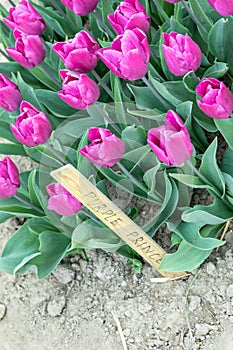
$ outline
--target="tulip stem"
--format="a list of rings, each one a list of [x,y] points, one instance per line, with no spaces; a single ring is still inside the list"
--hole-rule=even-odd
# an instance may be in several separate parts
[[[121,129],[111,120],[106,112],[101,109],[99,105],[95,104],[95,107],[97,110],[103,117],[105,121],[105,124],[109,123],[111,124],[113,129],[115,130],[118,135],[121,135]]]
[[[204,183],[209,184],[209,182],[207,178],[203,176],[200,172],[192,163],[189,159],[186,162],[186,163],[190,168]]]
[[[44,62],[42,62],[39,67],[43,70],[46,75],[48,75],[48,76],[51,80],[52,81],[60,88],[60,82],[54,77],[53,76],[47,67]]]
[[[144,76],[143,78],[142,76],[142,80],[147,86],[159,101],[169,109],[170,107],[167,102],[155,89],[148,79]]]
[[[145,186],[143,186],[141,182],[134,177],[131,172],[130,172],[119,162],[115,163],[117,164],[119,168],[132,182],[133,183],[136,185],[145,192],[147,193],[148,191]],[[162,200],[163,199],[161,195],[159,193],[155,193],[157,197],[158,197]]]
[[[55,0],[51,0],[52,5],[55,7],[62,17],[64,17],[66,21],[70,24],[73,29],[74,25],[73,23],[67,15],[59,6],[56,2]]]
[[[191,74],[196,83],[199,83],[200,81],[199,77],[198,77],[194,71],[193,70]]]
[[[169,17],[162,7],[158,1],[159,0],[153,0],[154,3],[157,8],[161,13],[166,21],[170,21],[170,18]]]
[[[194,22],[200,29],[204,34],[205,34],[209,33],[207,31],[196,16],[192,11],[188,5],[185,0],[181,0],[182,3],[187,12],[190,16]]]
[[[93,16],[100,25],[105,31],[109,36],[112,39],[116,38],[115,37],[115,36],[111,30],[109,28],[104,22],[100,16],[98,15],[96,11],[93,11],[92,14]]]
[[[34,205],[30,202],[23,198],[19,195],[15,194],[17,195],[14,195],[14,199],[15,198],[24,204],[31,208],[35,210],[39,213],[44,215],[44,213],[41,209]]]
[[[16,5],[12,0],[8,0],[8,1],[11,5],[15,7]]]
[[[95,222],[99,225],[101,225],[101,222],[97,220],[97,219],[93,214],[86,211],[86,210],[83,209],[79,212],[82,213],[89,218]]]
[[[96,79],[107,93],[113,100],[114,98],[114,96],[112,92],[105,82],[104,82],[95,70],[93,68],[92,73]]]
[[[60,153],[55,149],[54,148],[53,146],[48,143],[45,143],[45,145],[58,160],[63,164],[68,164],[68,163],[65,159],[65,157],[62,157]]]

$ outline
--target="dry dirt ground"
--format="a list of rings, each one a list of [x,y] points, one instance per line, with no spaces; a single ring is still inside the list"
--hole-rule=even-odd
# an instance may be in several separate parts
[[[150,279],[159,276],[149,265],[144,265],[141,275],[137,274],[125,265],[126,260],[117,255],[109,254],[99,251],[89,252],[90,262],[88,263],[78,256],[66,259],[51,276],[39,282],[32,272],[25,276],[10,276],[0,273],[0,350],[115,350],[183,350],[233,350],[233,261],[232,252],[233,234],[231,229],[226,236],[227,242],[218,253],[214,253],[204,265],[196,278],[196,270],[188,279],[163,283],[153,283]],[[0,252],[9,237],[21,223],[19,219],[12,219],[0,226]],[[23,169],[27,164],[23,159],[18,161]],[[118,331],[116,319],[120,324],[123,335]],[[122,344],[122,336],[126,344]]]

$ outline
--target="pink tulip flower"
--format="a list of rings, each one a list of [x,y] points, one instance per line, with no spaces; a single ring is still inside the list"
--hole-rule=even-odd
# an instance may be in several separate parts
[[[94,127],[89,129],[88,134],[88,138],[91,142],[91,144],[86,146],[79,150],[80,153],[91,162],[99,166],[104,167],[110,167],[117,163],[122,157],[125,151],[125,146],[122,140],[115,135],[111,133],[108,129]]]
[[[108,19],[110,23],[114,29],[117,34],[123,34],[125,30],[130,29],[138,28],[147,33],[150,25],[150,17],[146,13],[146,9],[140,4],[139,0],[126,0],[121,2],[113,14],[108,15]]]
[[[0,107],[9,112],[12,112],[18,109],[20,104],[22,100],[22,97],[20,92],[18,86],[9,79],[6,75],[2,74],[0,74]]]
[[[193,148],[188,131],[178,114],[171,110],[170,109],[167,113],[165,120],[165,125],[150,129],[148,133],[148,138],[147,142],[150,147],[157,156],[160,161],[165,163],[168,165],[180,165],[190,158],[193,152]]]
[[[19,172],[16,166],[12,160],[8,157],[5,157],[4,159],[0,161],[0,198],[2,199],[6,199],[10,198],[15,195],[16,195],[17,191],[17,190],[20,186]]]
[[[212,78],[203,78],[196,88],[196,91],[201,98],[201,100],[198,100],[197,103],[200,109],[208,116],[213,118],[222,119],[228,118],[231,114],[233,110],[233,96],[232,92],[228,89],[224,83],[216,79]]]
[[[14,30],[14,35],[16,39],[15,48],[11,47],[6,49],[7,53],[16,61],[21,65],[26,68],[33,68],[41,64],[44,59],[46,54],[44,47],[40,38],[38,35],[28,35],[23,33],[18,30]]]
[[[21,102],[20,110],[21,114],[17,118],[15,124],[10,125],[11,130],[14,135],[16,139],[26,146],[31,147],[43,144],[48,140],[52,132],[52,128],[50,123],[46,115],[42,112],[38,110],[31,104],[25,101]]]
[[[190,38],[188,34],[183,35],[173,32],[169,34],[167,33],[163,33],[164,44],[162,46],[163,51],[165,60],[167,65],[170,72],[177,76],[182,76],[191,71],[196,71],[199,67],[201,63],[202,59],[202,53],[198,45]]]
[[[45,23],[42,17],[35,9],[31,4],[31,3],[25,0],[22,0],[19,4],[14,7],[11,8],[9,12],[10,13],[9,17],[7,17],[3,18],[3,20],[12,30],[17,29],[23,32],[24,33],[31,35],[41,35],[45,29],[46,28]]]
[[[69,192],[61,185],[58,183],[53,183],[46,186],[46,189],[49,196],[50,197],[48,203],[48,209],[56,212],[60,215],[65,216],[72,216],[76,214],[80,211],[82,210],[82,204]]]

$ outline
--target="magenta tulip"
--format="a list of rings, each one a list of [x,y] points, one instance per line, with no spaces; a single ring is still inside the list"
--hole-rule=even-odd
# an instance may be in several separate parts
[[[177,76],[182,76],[191,71],[196,71],[199,67],[201,63],[202,59],[202,53],[199,47],[187,34],[184,35],[173,32],[169,34],[167,33],[163,33],[164,44],[162,46],[164,57],[167,65],[170,72]]]
[[[89,72],[95,68],[97,64],[98,59],[96,55],[96,51],[100,48],[98,44],[91,34],[83,30],[76,34],[76,36],[72,39],[67,40],[69,41],[63,42],[57,42],[53,47],[54,52],[61,58],[65,65],[67,67],[80,73],[85,73]]]
[[[23,33],[18,30],[14,30],[14,35],[16,39],[15,48],[11,47],[7,48],[6,50],[9,55],[16,61],[21,65],[26,68],[33,68],[36,66],[41,64],[45,57],[45,50],[43,46],[42,42],[39,36],[37,35],[27,35]]]
[[[196,91],[201,98],[202,99],[197,101],[199,108],[208,116],[213,118],[222,119],[228,118],[231,114],[233,110],[233,96],[232,92],[228,89],[224,83],[216,79],[212,78],[203,78],[196,88]]]
[[[61,185],[58,183],[53,183],[46,186],[46,189],[49,196],[50,197],[48,203],[48,209],[51,210],[56,211],[59,215],[66,216],[72,216],[76,214],[80,211],[82,210],[82,204],[69,192]]]
[[[50,123],[46,115],[42,112],[38,110],[31,104],[25,101],[21,102],[20,110],[21,114],[17,118],[15,124],[10,125],[11,130],[14,135],[16,139],[26,146],[31,147],[43,144],[48,140],[52,132],[52,128]]]
[[[117,163],[122,157],[125,151],[125,146],[121,139],[120,139],[115,135],[111,133],[108,129],[94,127],[89,129],[88,134],[88,138],[91,142],[91,144],[86,146],[78,151],[83,155],[83,156],[93,163],[99,166],[104,167],[110,167]]]
[[[18,187],[20,187],[20,183],[19,174],[17,167],[9,157],[5,157],[4,159],[0,161],[0,198],[2,199],[6,199],[16,195]]]
[[[93,104],[99,99],[100,93],[98,85],[90,78],[84,74],[79,74],[66,70],[60,70],[60,74],[63,80],[62,90],[58,92],[58,96],[65,102],[74,108],[82,110],[89,108]]]
[[[141,79],[147,73],[148,69],[148,65],[150,57],[150,49],[147,38],[145,33],[137,28],[132,30],[126,30],[123,35],[118,36],[113,42],[111,46],[107,48],[103,48],[97,51],[97,54],[110,70],[119,77],[128,80],[134,80]]]
[[[66,6],[69,9],[76,14],[80,16],[85,16],[90,13],[97,7],[99,0],[61,0],[61,1],[65,7]]]
[[[146,9],[140,4],[139,0],[126,0],[120,3],[116,10],[113,14],[108,15],[108,19],[110,23],[114,29],[117,34],[123,34],[125,30],[130,29],[138,28],[147,33],[150,25],[150,17],[146,13]]]
[[[233,0],[207,0],[210,5],[221,15],[224,16],[228,16],[233,15]]]
[[[10,9],[10,13],[9,17],[7,17],[3,18],[4,22],[12,29],[17,29],[23,32],[24,33],[31,35],[41,35],[45,29],[46,28],[45,23],[42,17],[28,1],[24,0],[22,0],[17,6]]]
[[[18,86],[9,79],[6,75],[2,74],[0,74],[0,107],[9,112],[11,112],[17,110],[22,100],[22,97],[20,92]]]
[[[178,114],[171,110],[170,109],[167,113],[165,120],[165,125],[150,129],[148,133],[148,138],[147,142],[150,147],[157,156],[160,161],[165,163],[168,165],[180,165],[190,158],[193,152],[193,148],[188,131]]]

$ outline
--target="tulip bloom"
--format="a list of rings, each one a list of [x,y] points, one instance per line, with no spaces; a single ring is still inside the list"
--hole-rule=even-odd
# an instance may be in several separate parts
[[[193,148],[188,131],[178,114],[171,110],[170,109],[167,113],[165,120],[165,125],[150,129],[148,133],[148,138],[147,142],[150,147],[157,156],[160,161],[165,163],[168,165],[180,165],[190,158],[193,152]]]
[[[56,211],[59,215],[66,216],[72,216],[76,214],[80,211],[82,210],[82,204],[69,192],[61,185],[58,183],[53,183],[46,186],[46,188],[47,192],[50,197],[48,203],[48,209],[51,210]]]
[[[113,73],[119,77],[124,79],[133,81],[134,80],[140,79],[147,73],[148,69],[148,65],[150,57],[150,49],[147,38],[145,33],[137,28],[132,30],[126,30],[123,35],[118,36],[113,42],[111,46],[107,48],[103,48],[97,51],[97,54],[100,58]]]
[[[100,0],[61,0],[61,1],[65,7],[66,6],[69,9],[76,14],[80,16],[85,16],[92,12],[97,6],[99,1]]]
[[[74,108],[82,110],[89,108],[93,104],[99,99],[100,93],[98,85],[90,78],[84,74],[79,74],[66,70],[60,70],[60,74],[63,80],[62,90],[58,92],[58,96],[65,102]]]
[[[89,72],[95,68],[97,64],[98,59],[96,55],[96,51],[100,48],[98,44],[91,34],[83,30],[77,33],[75,37],[65,42],[57,42],[53,47],[54,52],[61,58],[65,65],[67,67],[80,73],[85,73]]]
[[[0,74],[0,107],[9,112],[11,112],[17,110],[22,100],[22,97],[20,92],[18,86],[9,79],[6,75],[2,74]]]
[[[14,30],[14,35],[16,39],[15,48],[11,47],[7,48],[6,50],[9,55],[16,61],[21,65],[26,68],[33,68],[36,66],[41,64],[45,57],[45,50],[43,46],[42,42],[39,36],[37,35],[27,35],[23,33],[18,30]]]
[[[21,102],[20,110],[21,114],[17,118],[15,124],[10,125],[11,130],[14,135],[16,139],[26,146],[31,147],[43,144],[48,140],[52,132],[52,128],[50,123],[46,115],[42,112],[38,110],[31,104],[25,101]]]
[[[2,199],[6,199],[11,197],[15,195],[17,192],[18,187],[20,187],[20,183],[19,174],[17,167],[9,157],[5,157],[4,159],[0,161],[0,198]]]
[[[200,109],[208,116],[213,118],[222,119],[228,118],[231,114],[233,110],[233,96],[232,92],[228,89],[224,83],[216,79],[212,78],[203,78],[196,88],[196,92],[201,96],[201,100],[198,100],[197,103]]]
[[[11,8],[10,11],[10,16],[2,19],[12,30],[17,29],[23,32],[24,33],[31,35],[41,35],[45,29],[46,28],[45,23],[42,17],[28,1],[24,0],[22,0],[21,3],[16,6]]]
[[[202,59],[202,53],[199,47],[187,34],[184,35],[173,32],[169,34],[167,33],[163,33],[164,44],[162,46],[164,57],[167,65],[170,72],[177,76],[182,76],[191,71],[196,71],[199,67],[201,63]]]
[[[116,10],[113,14],[108,15],[108,19],[110,23],[114,29],[117,34],[123,34],[125,30],[130,29],[138,28],[147,33],[150,25],[150,17],[146,13],[146,9],[140,4],[139,0],[126,0],[120,3]]]
[[[111,133],[108,129],[94,127],[89,129],[88,134],[88,138],[91,142],[91,144],[86,146],[79,150],[82,155],[90,161],[95,164],[102,167],[110,167],[117,163],[122,157],[125,151],[125,146],[122,140],[115,135]]]
[[[224,16],[228,16],[233,15],[233,0],[207,0],[210,5],[221,15]]]

